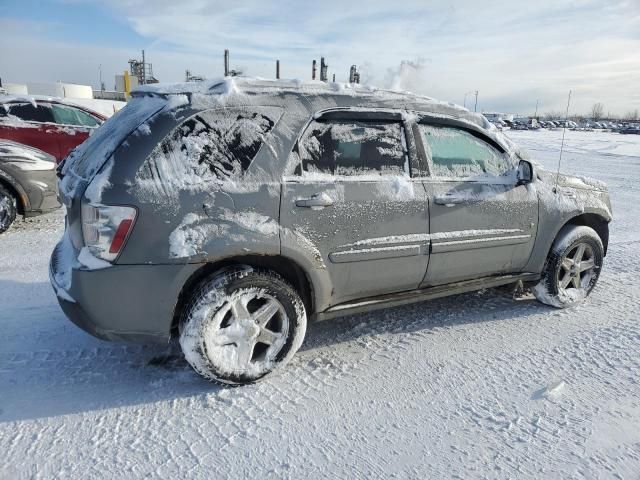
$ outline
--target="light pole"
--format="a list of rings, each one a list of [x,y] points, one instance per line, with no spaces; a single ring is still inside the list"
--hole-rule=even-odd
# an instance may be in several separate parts
[[[475,96],[474,112],[478,111],[477,110],[477,104],[478,94],[478,90],[474,90],[476,91],[471,91],[467,92],[464,94],[463,107],[467,108],[466,107],[466,101],[467,95],[472,94],[476,95]]]
[[[463,107],[467,108],[466,107],[466,101],[467,95],[474,93],[474,91],[469,91],[464,94]]]

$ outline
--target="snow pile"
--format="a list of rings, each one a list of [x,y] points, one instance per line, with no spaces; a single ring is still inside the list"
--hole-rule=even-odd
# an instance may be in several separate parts
[[[78,265],[76,258],[76,253],[68,233],[66,229],[61,240],[56,246],[52,255],[52,265],[51,274],[53,278],[52,284],[58,296],[63,299],[70,302],[76,301],[71,297],[67,291],[70,288],[72,280],[72,269]]]
[[[194,256],[202,252],[202,247],[213,238],[220,237],[228,232],[228,225],[214,224],[208,216],[189,213],[184,218],[178,227],[170,234],[169,241],[169,252],[171,258],[181,258]]]
[[[104,260],[98,258],[93,255],[88,247],[83,247],[78,255],[77,260],[82,266],[89,270],[98,270],[111,267],[114,265]]]
[[[86,189],[84,195],[91,203],[97,204],[101,203],[103,191],[111,186],[110,180],[109,181],[114,162],[111,158],[103,168],[101,172],[96,175]]]

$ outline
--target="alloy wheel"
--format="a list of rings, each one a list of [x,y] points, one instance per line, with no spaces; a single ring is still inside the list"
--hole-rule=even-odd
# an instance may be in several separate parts
[[[259,291],[238,291],[217,310],[207,328],[205,335],[205,345],[207,353],[211,360],[224,362],[225,366],[230,367],[235,371],[241,372],[254,369],[260,370],[269,366],[276,358],[286,341],[289,328],[289,320],[281,303],[276,298]]]
[[[588,293],[593,279],[596,273],[596,266],[593,248],[588,243],[578,243],[569,250],[562,259],[558,275],[558,289],[560,293],[566,293],[573,289],[580,290]]]

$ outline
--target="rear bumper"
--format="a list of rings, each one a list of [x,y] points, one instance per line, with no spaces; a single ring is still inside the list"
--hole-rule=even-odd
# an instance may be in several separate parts
[[[62,241],[53,252],[50,263],[50,279],[60,305],[66,316],[75,324],[92,335],[105,340],[116,341],[151,342],[165,342],[170,339],[175,307],[182,287],[188,278],[200,265],[196,264],[178,265],[120,265],[98,270],[87,270],[75,261],[75,256],[61,253]],[[64,278],[66,284],[61,284],[60,278]],[[61,277],[62,269],[67,269]]]

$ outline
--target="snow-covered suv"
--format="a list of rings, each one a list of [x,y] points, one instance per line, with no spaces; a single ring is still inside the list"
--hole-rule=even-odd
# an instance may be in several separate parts
[[[50,277],[62,308],[75,323],[100,338],[165,341],[178,334],[186,359],[204,377],[231,383],[247,383],[259,379],[290,358],[302,343],[308,318],[321,319],[518,282],[528,283],[541,301],[561,308],[582,300],[595,287],[606,252],[611,211],[605,185],[594,181],[550,174],[525,159],[515,145],[480,116],[462,108],[425,97],[352,85],[237,79],[206,83],[147,87],[134,93],[133,100],[77,149],[60,165],[60,195],[67,208],[67,229],[51,258]]]

